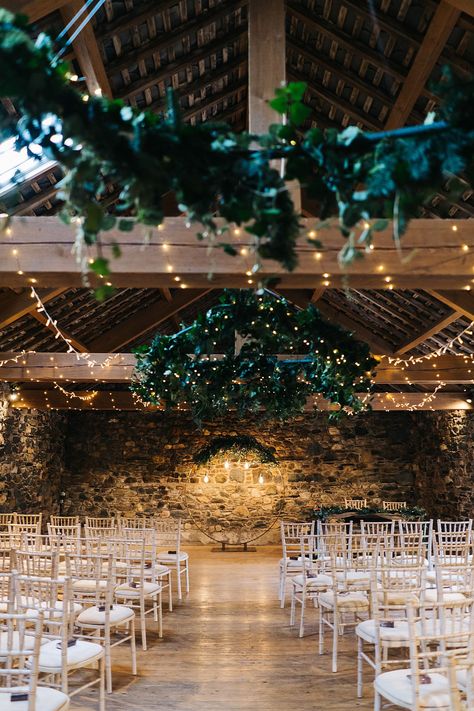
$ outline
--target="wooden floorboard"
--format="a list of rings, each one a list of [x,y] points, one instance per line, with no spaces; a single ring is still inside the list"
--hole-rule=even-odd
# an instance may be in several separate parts
[[[165,612],[163,641],[157,638],[152,620],[149,624],[149,650],[142,653],[137,637],[139,677],[130,676],[128,648],[124,645],[113,652],[114,693],[107,698],[107,711],[281,711],[295,708],[299,711],[340,711],[354,708],[368,710],[373,708],[372,675],[367,671],[363,700],[357,700],[355,683],[356,643],[352,632],[342,639],[339,672],[333,675],[330,670],[329,642],[325,656],[317,655],[316,613],[309,609],[307,635],[302,640],[288,625],[290,609],[281,610],[276,599],[279,550],[275,547],[260,547],[253,553],[214,553],[207,547],[187,547],[191,555],[191,595],[171,613]],[[96,711],[95,697],[90,692],[87,697],[75,698],[71,710]]]

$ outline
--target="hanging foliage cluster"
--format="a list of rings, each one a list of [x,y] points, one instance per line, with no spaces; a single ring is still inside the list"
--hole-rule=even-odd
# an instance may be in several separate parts
[[[196,464],[201,465],[208,463],[213,457],[220,453],[231,451],[241,458],[253,454],[257,455],[261,463],[275,464],[277,461],[272,448],[262,445],[255,437],[248,435],[240,435],[232,436],[221,436],[213,438],[208,444],[203,447],[195,454],[193,459]]]
[[[462,173],[465,179],[474,185],[474,82],[457,83],[446,71],[438,91],[442,103],[435,123],[371,135],[352,126],[344,131],[312,129],[301,135],[298,127],[309,117],[310,109],[302,102],[307,85],[298,82],[278,89],[271,105],[288,119],[286,125],[271,125],[267,135],[234,134],[226,124],[207,123],[190,126],[181,119],[174,97],[170,93],[168,111],[163,116],[124,105],[121,101],[81,94],[72,82],[68,65],[55,59],[55,45],[45,34],[32,41],[25,18],[0,9],[0,97],[12,98],[21,118],[5,113],[0,117],[0,137],[16,136],[16,148],[26,147],[31,155],[51,157],[61,165],[65,174],[60,187],[64,204],[61,219],[76,222],[79,243],[98,244],[98,257],[89,264],[84,258],[84,267],[104,276],[110,273],[109,261],[100,250],[100,233],[113,227],[129,232],[137,222],[155,228],[163,219],[163,195],[174,190],[181,209],[193,220],[204,226],[199,236],[235,253],[215,219],[216,215],[245,228],[254,238],[256,266],[260,259],[272,258],[291,271],[296,265],[296,241],[300,231],[299,219],[284,181],[296,179],[319,204],[321,221],[337,216],[346,241],[340,254],[343,264],[360,257],[371,242],[374,231],[386,228],[386,218],[394,217],[395,236],[400,235],[428,196],[443,188],[449,177],[451,191],[467,189],[451,176]],[[111,183],[119,194],[114,216],[110,214],[101,199]],[[283,177],[272,163],[276,158],[286,158]]]
[[[368,516],[375,514],[394,514],[408,520],[427,520],[427,511],[420,506],[405,507],[400,509],[395,512],[389,512],[381,507],[375,506],[356,509],[350,507],[336,506],[330,506],[315,509],[312,514],[312,518],[323,522],[338,514],[353,513],[361,517]]]
[[[233,409],[240,418],[262,410],[262,416],[283,420],[290,419],[304,410],[309,397],[319,394],[342,408],[360,409],[364,406],[355,393],[368,391],[370,370],[377,364],[370,354],[368,346],[357,341],[347,332],[323,319],[312,304],[306,310],[296,311],[284,300],[264,291],[261,295],[247,291],[226,291],[222,297],[220,304],[199,315],[192,325],[173,335],[157,334],[151,345],[137,350],[137,366],[132,389],[143,401],[166,408],[187,408],[197,422],[226,414]],[[235,335],[242,338],[241,345]]]

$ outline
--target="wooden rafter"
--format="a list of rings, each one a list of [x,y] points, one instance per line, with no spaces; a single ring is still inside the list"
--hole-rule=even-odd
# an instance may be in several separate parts
[[[460,11],[464,12],[474,18],[474,0],[447,0],[448,3]]]
[[[409,73],[403,84],[386,122],[385,128],[388,130],[403,126],[409,117],[412,110],[441,54],[446,43],[460,16],[460,11],[444,0],[441,1],[431,21],[422,43],[411,66]]]
[[[20,13],[28,16],[30,22],[35,22],[53,12],[61,8],[68,0],[2,0],[2,6],[11,11],[16,13]]]
[[[142,335],[155,328],[161,323],[202,297],[211,289],[185,289],[176,293],[171,300],[161,301],[134,314],[124,321],[113,327],[88,344],[89,349],[98,352],[116,352]]]
[[[98,391],[93,396],[91,390],[77,391],[78,398],[69,399],[57,389],[50,388],[45,390],[29,389],[20,389],[20,399],[11,405],[11,407],[22,408],[45,409],[53,408],[62,409],[103,410],[135,410],[152,411],[158,408],[144,406],[134,399],[131,392],[113,391]],[[372,409],[378,411],[405,410],[414,408],[422,410],[429,410],[434,408],[438,410],[472,410],[472,406],[460,394],[452,393],[437,393],[433,398],[428,400],[426,393],[376,393],[371,400]],[[314,401],[320,410],[336,409],[321,398],[315,398],[312,402],[308,402],[307,410],[312,410]],[[361,399],[365,399],[365,395],[361,394]],[[79,399],[86,396],[87,400]]]
[[[61,332],[65,339],[67,339],[74,348],[80,352],[88,352],[88,347],[81,342],[77,340],[73,335],[61,328]],[[53,324],[42,314],[44,313],[39,313],[35,310],[31,311],[31,316],[53,333],[56,335],[57,331]]]
[[[444,291],[434,290],[428,290],[428,293],[435,298],[458,312],[472,321],[474,321],[474,296],[468,291],[462,290],[448,290]]]
[[[324,246],[321,259],[315,259],[316,252],[307,242],[305,231],[313,228],[314,221],[302,219],[302,233],[297,245],[298,265],[290,274],[274,262],[263,261],[261,277],[279,276],[281,288],[315,289],[321,286],[375,289],[385,288],[454,289],[470,284],[474,266],[472,229],[468,220],[439,220],[421,219],[411,221],[403,240],[404,251],[412,256],[410,260],[401,260],[392,237],[391,226],[378,234],[375,252],[356,261],[345,271],[339,266],[338,253],[344,241],[337,227],[326,229],[321,236]],[[104,256],[110,256],[113,242],[120,244],[123,257],[113,260],[113,280],[114,286],[148,288],[176,287],[176,274],[188,288],[249,287],[242,258],[230,256],[220,249],[213,250],[211,267],[207,244],[196,239],[197,225],[192,229],[186,228],[186,218],[175,217],[165,219],[164,229],[153,234],[147,247],[143,248],[143,233],[140,227],[127,234],[113,229],[102,235]],[[74,230],[53,217],[12,218],[12,232],[8,240],[0,241],[0,284],[14,288],[27,286],[32,278],[36,278],[39,287],[73,287],[82,285],[81,271],[72,253],[75,238]],[[239,235],[227,234],[227,238],[238,251],[252,246],[250,237],[243,229]],[[171,273],[163,256],[162,243],[169,245],[169,263],[173,265]],[[208,276],[210,269],[213,275],[211,281]]]
[[[404,343],[396,348],[395,355],[399,356],[404,354],[415,348],[434,335],[438,333],[455,321],[459,319],[462,315],[459,311],[455,311],[448,315],[438,320],[434,323],[423,328],[416,336],[412,337]]]
[[[19,382],[33,380],[44,382],[59,380],[87,383],[95,381],[105,382],[126,383],[130,381],[136,361],[134,353],[90,353],[90,359],[98,365],[91,366],[86,359],[78,359],[75,353],[28,353],[24,355],[16,353],[0,353],[0,361],[19,357],[17,362],[8,362],[0,368],[0,376],[1,380]],[[396,365],[387,358],[383,358],[375,370],[375,384],[380,385],[395,385],[420,384],[433,387],[442,382],[449,384],[472,384],[474,380],[474,369],[469,358],[445,355],[426,361],[404,365]],[[280,358],[288,357],[283,354]]]
[[[93,27],[90,20],[81,31],[73,42],[73,47],[78,62],[84,75],[87,87],[91,94],[96,94],[100,93],[112,99],[112,92],[109,80],[104,65],[99,46],[94,33]],[[75,16],[84,4],[84,0],[73,0],[61,9],[61,14],[65,23],[69,23]],[[75,24],[71,28],[70,32],[74,32]]]
[[[30,289],[18,294],[12,293],[2,294],[0,298],[0,330],[28,314],[34,314],[37,306],[36,301],[31,298]],[[37,292],[43,304],[47,303],[64,292],[65,288],[58,288],[56,289],[37,289]]]

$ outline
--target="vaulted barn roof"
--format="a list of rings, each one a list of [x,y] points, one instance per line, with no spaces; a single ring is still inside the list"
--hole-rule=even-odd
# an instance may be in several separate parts
[[[343,128],[354,124],[369,131],[421,122],[436,106],[432,86],[439,78],[442,65],[448,64],[465,77],[472,71],[474,52],[474,17],[461,9],[470,9],[468,0],[366,0],[286,0],[286,79],[307,82],[305,101],[312,110],[307,126]],[[74,41],[68,57],[85,87],[123,100],[130,105],[159,112],[165,110],[167,89],[174,89],[185,120],[193,123],[212,120],[227,121],[236,132],[248,128],[248,2],[221,0],[106,0],[84,31]],[[474,300],[468,292],[431,292],[416,290],[325,289],[316,292],[300,290],[285,294],[300,306],[313,300],[328,318],[341,324],[369,343],[376,353],[421,355],[448,344],[451,352],[474,353],[474,334],[464,333],[461,343],[456,338],[474,319]],[[106,303],[98,303],[86,288],[59,290],[47,302],[48,311],[82,351],[127,351],[150,340],[157,329],[169,333],[217,301],[221,291],[210,288],[197,290],[120,288]],[[0,351],[35,350],[53,353],[65,348],[39,320],[33,311],[18,310],[19,318],[10,317],[24,295],[6,290],[0,294]],[[13,215],[48,215],[58,211],[57,185],[62,176],[57,166],[38,171],[15,190],[0,197]],[[33,19],[33,30],[57,34],[82,6],[82,0],[18,0],[5,4],[17,10],[20,5]],[[470,187],[453,200],[447,183],[443,192],[433,196],[420,211],[420,217],[468,219],[474,215],[474,199]],[[117,194],[112,185],[104,198],[112,211]],[[302,192],[302,211],[309,217],[315,210]],[[178,214],[172,195],[168,198],[169,214]],[[14,103],[4,100],[2,110],[15,113]]]

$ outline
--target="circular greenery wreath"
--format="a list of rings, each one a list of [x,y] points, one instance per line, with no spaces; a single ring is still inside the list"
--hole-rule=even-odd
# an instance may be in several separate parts
[[[193,324],[174,335],[157,334],[150,346],[144,346],[136,350],[137,362],[131,389],[145,402],[165,408],[189,409],[196,422],[224,415],[234,409],[240,418],[263,410],[262,417],[287,420],[304,411],[309,396],[320,394],[343,409],[361,410],[365,406],[356,394],[370,389],[370,373],[376,363],[367,346],[339,327],[324,320],[312,304],[305,310],[295,311],[286,300],[265,292],[259,294],[243,290],[224,292],[219,304],[197,318]],[[244,340],[236,353],[236,333]]]
[[[245,456],[251,453],[257,454],[261,463],[275,464],[277,461],[272,449],[261,444],[255,437],[247,435],[239,436],[221,436],[213,438],[210,442],[199,450],[194,456],[194,462],[199,465],[204,465],[220,452],[231,450],[238,453],[241,456]]]
[[[127,106],[123,102],[81,93],[75,85],[69,65],[57,59],[57,45],[43,33],[33,40],[25,17],[0,10],[0,97],[13,99],[19,114],[0,113],[0,139],[15,135],[17,148],[26,147],[31,157],[47,157],[58,162],[66,175],[61,183],[62,219],[76,224],[79,245],[98,244],[98,258],[89,261],[83,254],[83,268],[107,277],[111,267],[100,246],[100,232],[114,228],[128,232],[138,223],[155,227],[163,220],[163,195],[173,190],[184,213],[205,228],[198,236],[235,254],[235,248],[225,240],[225,231],[215,222],[216,215],[244,227],[254,238],[256,268],[262,258],[275,260],[291,271],[297,264],[296,241],[300,232],[300,218],[289,194],[286,181],[297,179],[319,206],[322,221],[337,215],[345,242],[340,255],[343,264],[350,263],[370,247],[374,231],[385,229],[388,217],[394,220],[394,238],[398,238],[429,196],[449,185],[450,197],[466,190],[466,183],[452,177],[457,174],[474,184],[474,82],[454,80],[447,70],[439,87],[440,107],[436,122],[431,115],[425,125],[367,134],[352,126],[342,132],[313,128],[302,134],[299,128],[312,112],[304,103],[305,83],[293,83],[278,89],[270,106],[287,118],[286,125],[272,124],[265,135],[235,134],[226,124],[207,122],[192,126],[183,121],[171,92],[165,116]],[[118,199],[113,216],[102,199],[111,183],[118,190]],[[284,158],[284,175],[280,175],[272,160]],[[103,284],[97,291],[99,298],[107,296],[111,287]],[[320,249],[321,243],[311,235],[310,240]],[[120,256],[117,244],[112,254]]]

